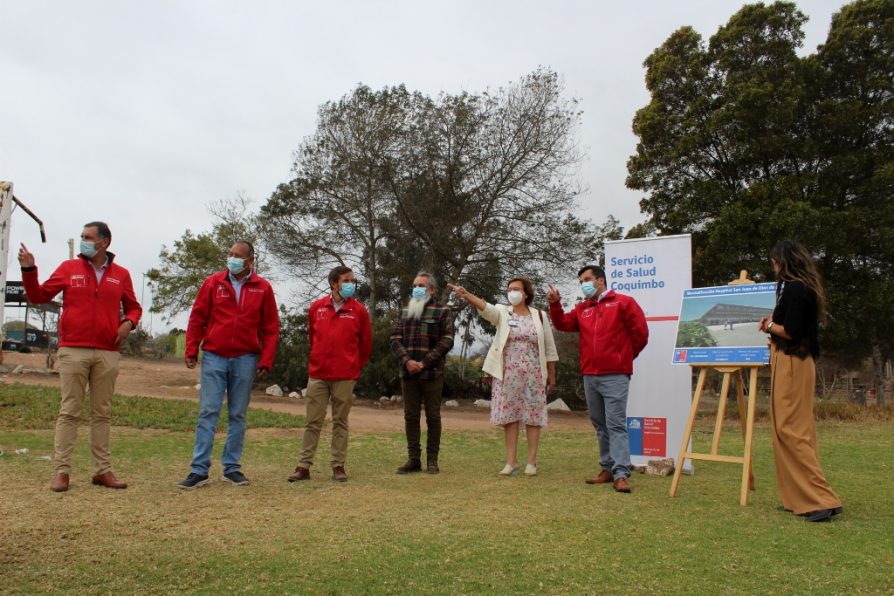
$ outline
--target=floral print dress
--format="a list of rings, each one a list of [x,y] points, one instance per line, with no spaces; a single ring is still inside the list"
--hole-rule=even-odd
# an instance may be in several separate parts
[[[540,367],[538,348],[538,337],[532,317],[511,315],[509,325],[509,335],[504,349],[503,380],[494,379],[492,385],[491,423],[500,426],[519,421],[526,425],[537,426],[547,426],[547,405],[546,390]]]

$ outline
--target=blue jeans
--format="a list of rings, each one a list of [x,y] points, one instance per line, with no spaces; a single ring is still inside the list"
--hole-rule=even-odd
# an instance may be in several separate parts
[[[591,422],[597,432],[601,467],[612,474],[613,478],[629,477],[631,467],[629,441],[627,432],[626,413],[630,378],[624,374],[610,374],[608,375],[583,375],[584,387]]]
[[[196,426],[196,438],[193,454],[192,473],[207,475],[210,465],[215,431],[226,392],[228,407],[228,423],[227,438],[222,455],[224,474],[240,470],[240,461],[244,444],[246,414],[250,400],[252,384],[257,368],[258,356],[254,353],[231,358],[226,358],[207,351],[203,351],[200,380],[201,385],[199,414]]]

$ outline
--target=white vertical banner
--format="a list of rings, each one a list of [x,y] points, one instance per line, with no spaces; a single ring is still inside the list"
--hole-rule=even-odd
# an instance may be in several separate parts
[[[631,381],[627,412],[627,423],[632,463],[643,466],[650,460],[678,456],[691,403],[691,371],[689,367],[673,366],[672,359],[683,291],[692,288],[691,250],[691,235],[683,235],[605,242],[605,267],[608,289],[633,297],[644,311],[649,327],[649,343],[634,362],[634,371]],[[683,469],[692,472],[691,460]]]

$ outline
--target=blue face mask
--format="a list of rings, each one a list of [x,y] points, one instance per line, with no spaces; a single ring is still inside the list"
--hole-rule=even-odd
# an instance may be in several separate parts
[[[345,300],[354,296],[356,289],[356,284],[352,282],[346,282],[342,284],[339,293]]]
[[[89,258],[91,258],[96,255],[98,251],[95,246],[95,242],[82,240],[80,242],[80,253]]]
[[[412,290],[412,298],[416,300],[420,300],[426,297],[426,288],[422,287],[414,287]]]
[[[227,268],[231,273],[235,275],[241,273],[245,268],[245,263],[244,259],[239,258],[231,256],[227,258]]]
[[[586,298],[590,298],[597,294],[597,290],[593,282],[589,281],[582,283],[580,287],[582,292]]]

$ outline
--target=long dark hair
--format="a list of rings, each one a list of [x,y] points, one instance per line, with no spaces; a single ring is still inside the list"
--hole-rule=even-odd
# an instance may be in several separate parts
[[[798,281],[815,294],[817,302],[817,312],[819,321],[824,321],[826,317],[825,295],[819,273],[809,252],[799,243],[793,240],[779,240],[770,251],[770,257],[779,265],[780,269],[777,282]]]

